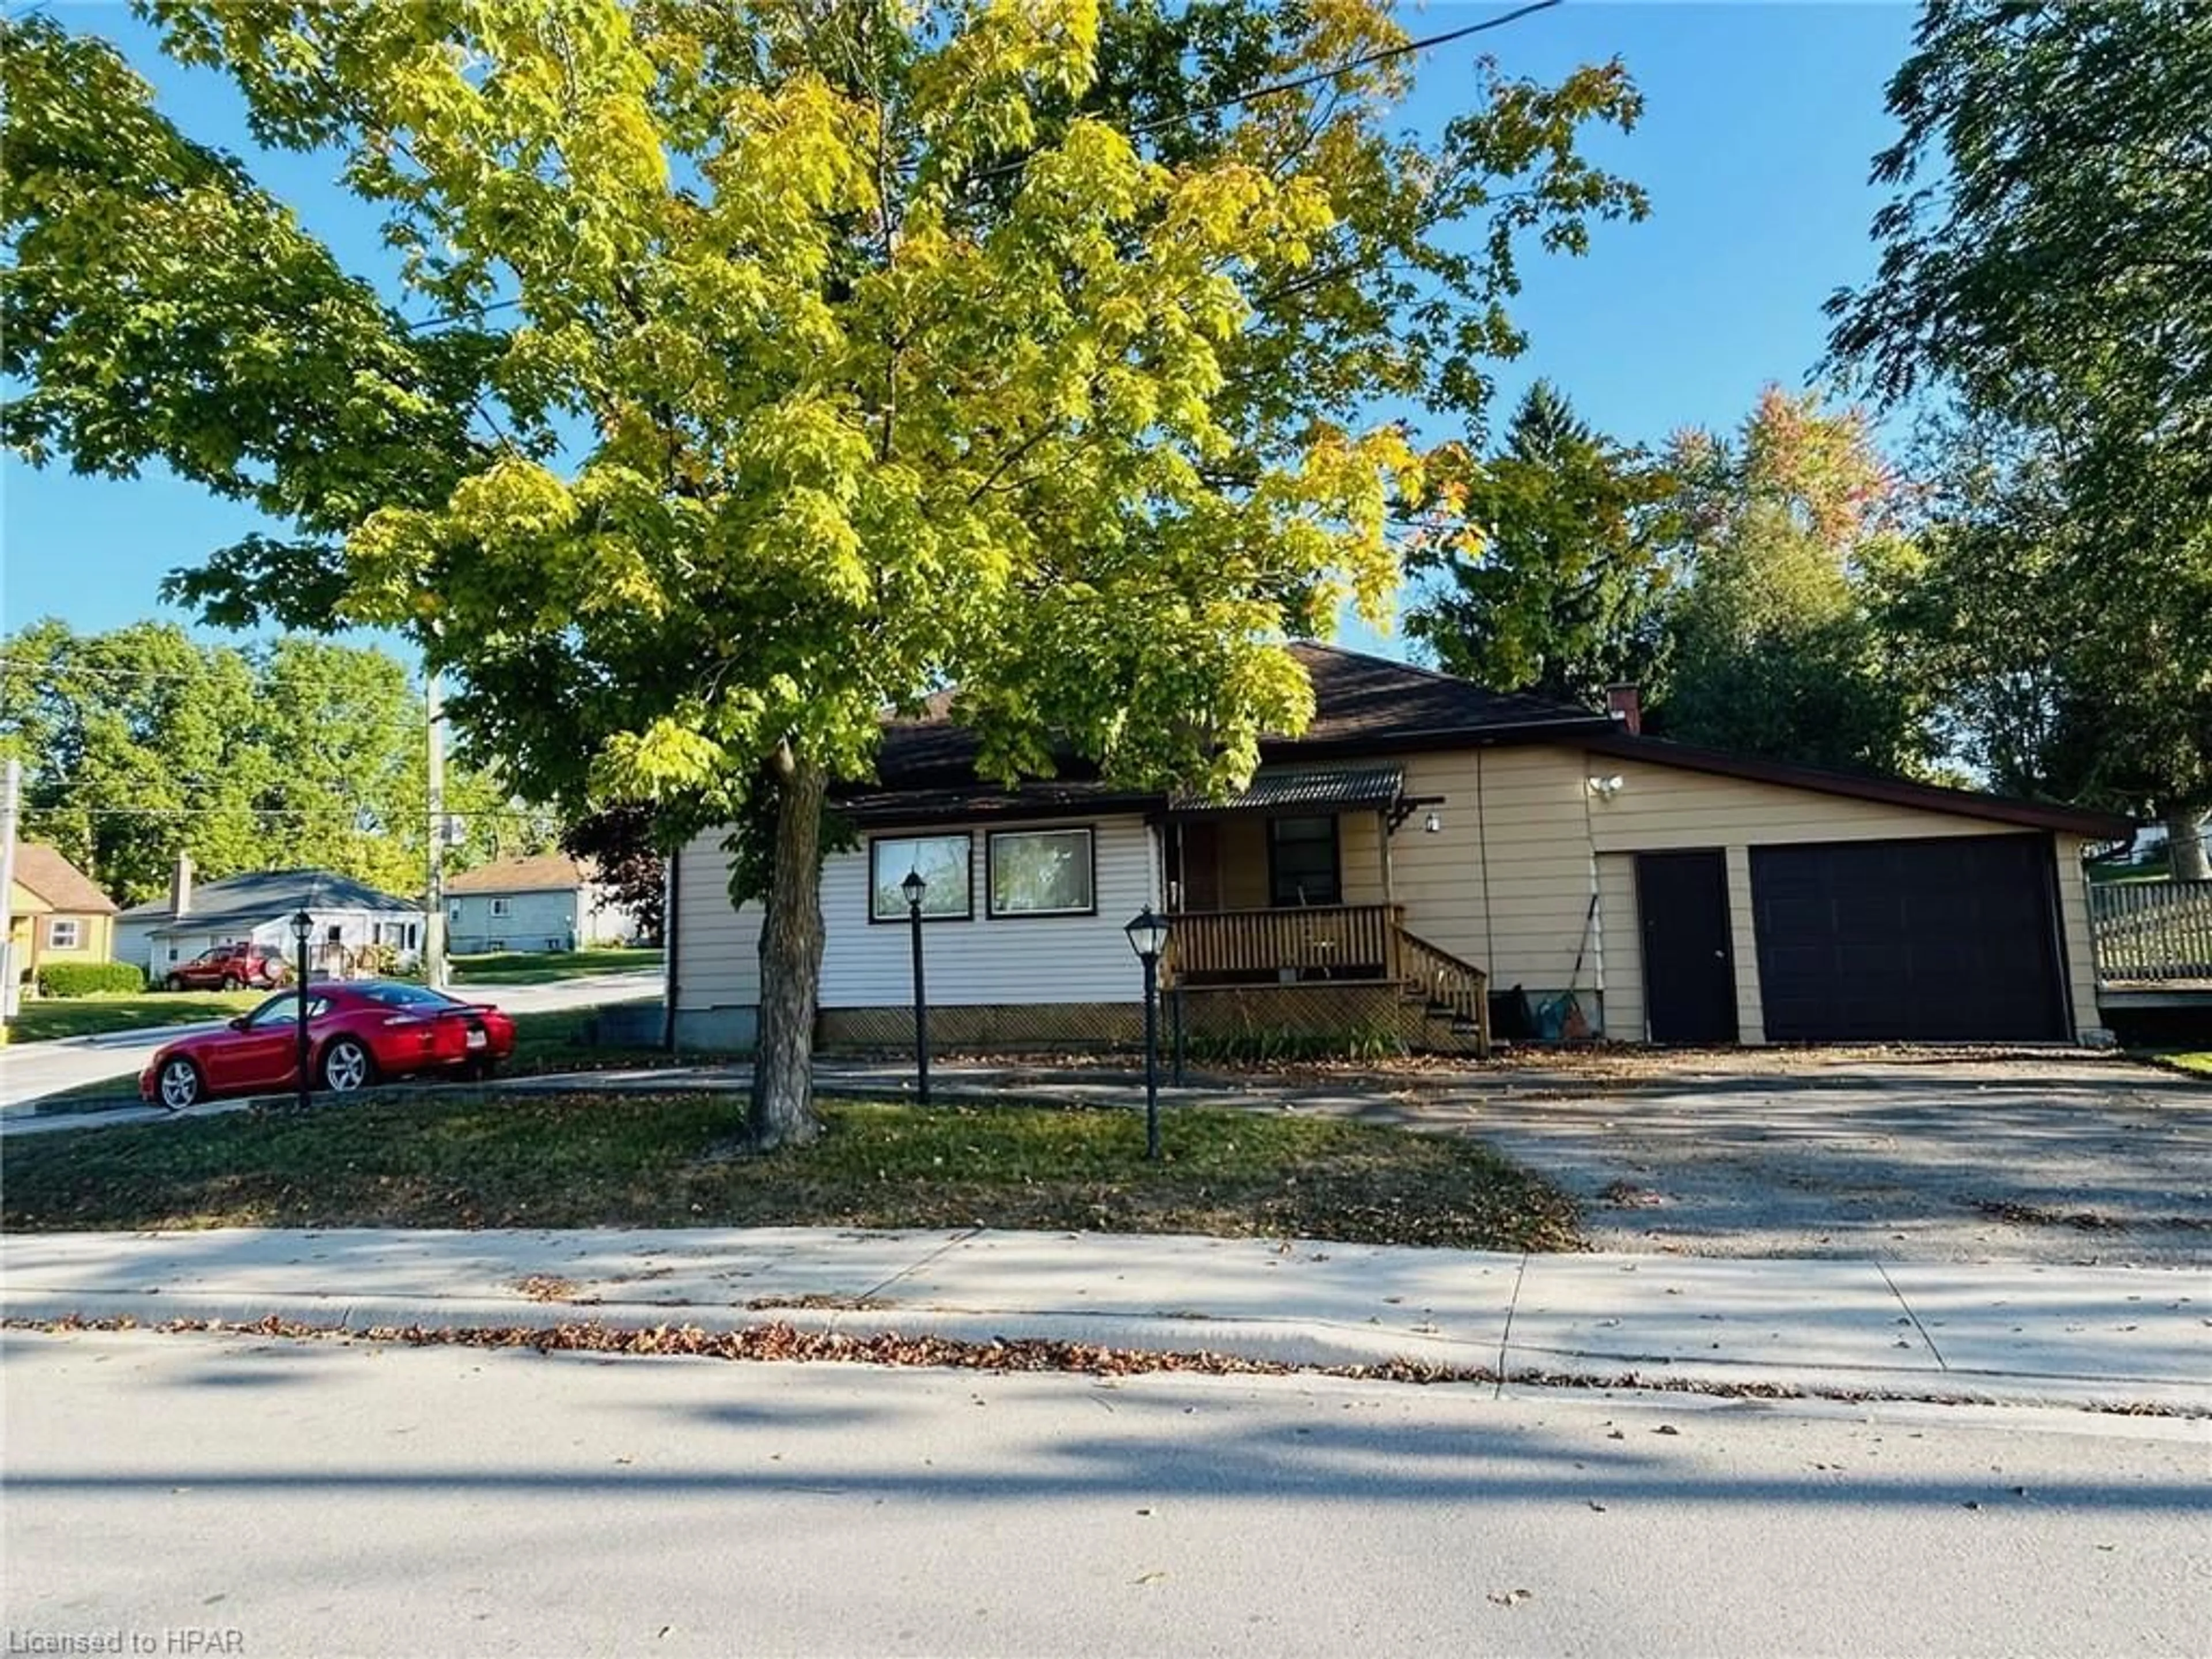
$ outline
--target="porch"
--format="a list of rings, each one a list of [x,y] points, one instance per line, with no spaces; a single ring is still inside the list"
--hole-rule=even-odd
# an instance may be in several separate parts
[[[1174,913],[1162,969],[1162,987],[1195,1009],[1194,1028],[1218,1031],[1239,1024],[1249,1030],[1323,1030],[1350,1027],[1368,1034],[1382,1026],[1404,1047],[1464,1048],[1486,1058],[1492,1048],[1486,973],[1407,930],[1403,906],[1394,904]]]
[[[1487,973],[1411,932],[1392,888],[1391,841],[1419,813],[1424,834],[1439,833],[1441,799],[1409,797],[1396,768],[1260,772],[1244,793],[1226,802],[1185,805],[1170,811],[1163,828],[1170,930],[1161,982],[1188,1005],[1203,999],[1198,1024],[1218,1024],[1221,1008],[1236,1007],[1238,1019],[1310,1031],[1358,1009],[1362,1029],[1389,1023],[1407,1046],[1490,1051]]]

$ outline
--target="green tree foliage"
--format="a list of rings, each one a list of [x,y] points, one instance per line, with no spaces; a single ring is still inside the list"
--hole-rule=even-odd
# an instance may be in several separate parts
[[[1955,412],[1929,422],[1920,445],[1925,494],[1917,538],[1923,556],[1899,589],[1891,625],[1917,676],[1933,689],[1942,740],[2003,791],[2165,816],[2183,872],[2203,832],[2193,802],[2212,796],[2205,757],[2212,752],[2212,684],[2197,672],[2196,641],[2154,624],[2127,636],[2112,625],[2109,570],[2098,524],[2076,512],[2065,459],[2045,434]],[[2155,608],[2212,616],[2212,565],[2178,562],[2162,576]]]
[[[1883,253],[1875,281],[1831,301],[1837,364],[1892,402],[1926,390],[1958,400],[1972,440],[1939,470],[1970,484],[1947,493],[1935,586],[1923,605],[1951,670],[1946,691],[1967,727],[1988,728],[1984,681],[2033,691],[2033,752],[2006,763],[2051,791],[2167,817],[2180,845],[2203,857],[2197,820],[2212,800],[2212,9],[2179,0],[2119,6],[2049,6],[2005,0],[1934,0],[1888,94],[1904,132],[1875,168],[1898,191],[1874,225]],[[2019,641],[2047,636],[2054,654],[2023,682]],[[2002,459],[1987,465],[1992,429]]]
[[[870,772],[880,714],[953,682],[994,774],[1044,773],[1073,751],[1129,781],[1222,789],[1249,773],[1261,732],[1302,726],[1311,693],[1280,641],[1327,631],[1343,597],[1378,611],[1397,580],[1385,504],[1416,461],[1394,428],[1360,429],[1366,399],[1436,392],[1480,407],[1482,358],[1518,345],[1505,313],[1522,240],[1572,252],[1596,218],[1642,211],[1642,196],[1576,154],[1585,123],[1633,121],[1637,97],[1616,64],[1542,87],[1480,70],[1465,113],[1428,145],[1389,130],[1412,70],[1402,28],[1370,0],[1299,6],[987,0],[915,9],[797,0],[482,0],[468,7],[144,0],[173,56],[231,75],[260,143],[340,156],[346,185],[384,212],[411,302],[449,322],[410,329],[230,161],[183,139],[114,55],[40,18],[7,25],[6,371],[30,387],[4,430],[27,453],[120,472],[149,455],[274,514],[294,532],[224,551],[178,590],[224,618],[349,619],[404,629],[455,682],[454,714],[538,798],[651,799],[672,824],[738,823],[738,863],[768,897],[752,1128],[764,1146],[812,1134],[807,1061],[823,935],[817,889],[827,786]]]
[[[1470,441],[1444,446],[1427,457],[1422,501],[1413,509],[1407,568],[1430,580],[1407,617],[1408,635],[1425,642],[1444,668],[1498,690],[1531,690],[1596,706],[1612,683],[1637,683],[1655,698],[1660,694],[1665,569],[1656,555],[1654,511],[1669,493],[1665,474],[1647,457],[1596,434],[1549,383],[1538,381],[1518,404],[1497,453],[1480,456]]]
[[[400,894],[422,887],[428,833],[425,710],[402,665],[381,651],[295,636],[250,648],[196,643],[173,625],[147,623],[86,636],[48,619],[0,641],[0,748],[25,764],[24,836],[52,842],[122,902],[138,902],[166,893],[177,855],[188,853],[205,877],[281,867],[325,867]],[[449,799],[474,812],[455,862],[465,865],[532,827],[532,815],[501,799],[490,779],[464,769],[449,778]]]
[[[1736,437],[1692,430],[1672,440],[1665,460],[1674,490],[1664,517],[1676,592],[1667,615],[1671,675],[1651,726],[1674,739],[1848,769],[1917,770],[1929,759],[1923,698],[1889,643],[1884,623],[1892,591],[1912,557],[1899,530],[1896,485],[1856,411],[1825,412],[1816,398],[1769,387]]]
[[[638,923],[641,942],[659,945],[664,939],[668,852],[657,843],[655,815],[649,805],[616,804],[593,811],[564,828],[558,839],[562,852],[590,864],[617,903],[629,911]]]

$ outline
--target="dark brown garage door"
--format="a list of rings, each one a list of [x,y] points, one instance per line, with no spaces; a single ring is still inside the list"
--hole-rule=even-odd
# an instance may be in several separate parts
[[[2056,925],[2052,845],[2046,836],[2021,835],[1751,848],[1750,855],[1765,1029],[1770,1041],[1961,1040],[2002,1041],[2062,1039],[2070,1035]]]

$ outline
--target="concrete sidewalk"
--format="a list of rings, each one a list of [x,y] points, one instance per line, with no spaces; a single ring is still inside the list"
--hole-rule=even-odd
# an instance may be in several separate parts
[[[211,1231],[163,1235],[15,1235],[0,1241],[0,1313],[9,1318],[262,1319],[333,1325],[533,1326],[575,1321],[724,1328],[775,1322],[862,1335],[888,1331],[975,1340],[1031,1336],[1171,1352],[1208,1351],[1301,1365],[1364,1364],[1401,1358],[1523,1382],[1564,1378],[1663,1387],[1778,1385],[1807,1392],[2114,1408],[2151,1407],[2212,1415],[2212,1282],[2199,1270],[1899,1264],[1845,1260],[1752,1260],[1589,1255],[1534,1255],[1201,1237],[1024,1233],[704,1229],[672,1231]]]

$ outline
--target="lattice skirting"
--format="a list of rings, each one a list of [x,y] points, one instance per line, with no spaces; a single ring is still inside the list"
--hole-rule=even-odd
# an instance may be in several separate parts
[[[1198,1045],[1247,1045],[1261,1051],[1276,1043],[1318,1053],[1334,1047],[1370,1053],[1380,1045],[1426,1051],[1473,1052],[1475,1040],[1430,1017],[1420,1002],[1406,1000],[1399,987],[1387,982],[1311,983],[1186,989],[1183,1012],[1187,1041]],[[944,1006],[929,1009],[928,1027],[932,1052],[1136,1048],[1142,1043],[1142,1005],[1132,1002]],[[823,1009],[819,1016],[817,1046],[825,1052],[911,1051],[915,1036],[910,1007]],[[1174,1014],[1171,997],[1163,996],[1159,1018],[1162,1047],[1171,1042]]]

